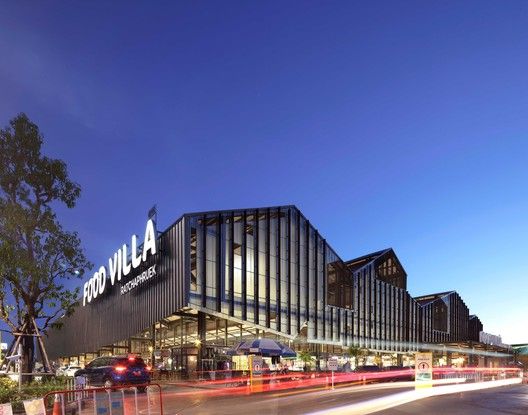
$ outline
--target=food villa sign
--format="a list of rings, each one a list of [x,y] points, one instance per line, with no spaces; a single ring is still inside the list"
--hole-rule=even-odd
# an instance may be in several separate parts
[[[137,235],[132,235],[131,240],[130,261],[126,243],[112,255],[108,261],[108,270],[103,264],[84,285],[83,292],[83,306],[84,306],[103,294],[109,285],[112,286],[116,283],[146,262],[149,257],[157,253],[157,241],[154,223],[150,218],[146,225],[142,251],[138,253]],[[157,276],[156,265],[154,264],[137,276],[122,285],[120,290],[121,296],[147,281]]]

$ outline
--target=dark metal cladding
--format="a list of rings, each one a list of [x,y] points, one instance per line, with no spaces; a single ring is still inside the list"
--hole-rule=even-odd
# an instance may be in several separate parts
[[[147,263],[132,271],[130,275],[120,281],[124,283],[156,263],[157,276],[131,291],[121,295],[119,281],[104,294],[85,306],[79,305],[71,317],[64,317],[58,321],[63,324],[61,329],[51,329],[44,340],[51,360],[64,356],[96,351],[102,347],[130,337],[151,326],[157,321],[173,313],[187,304],[184,273],[185,267],[185,218],[181,218],[158,238],[158,253],[146,261]]]
[[[228,247],[229,251],[229,285],[230,289],[229,294],[229,315],[234,317],[234,307],[235,309],[234,300],[234,271],[235,267],[233,266],[234,262],[234,244],[235,238],[234,227],[235,217],[235,213],[233,210],[230,217],[230,224],[229,228],[230,242]]]
[[[276,241],[275,247],[276,265],[276,272],[275,276],[276,280],[276,288],[275,292],[276,302],[275,312],[276,324],[276,330],[279,331],[281,330],[281,274],[282,271],[281,268],[281,212],[279,207],[276,212],[276,226],[275,233],[276,237],[275,241]]]
[[[51,358],[98,352],[101,348],[125,341],[147,329],[152,333],[152,344],[156,345],[156,323],[173,315],[174,335],[176,340],[176,327],[179,323],[180,350],[183,350],[183,326],[190,321],[197,321],[200,349],[199,359],[210,360],[207,356],[211,344],[206,344],[207,331],[216,326],[215,340],[220,330],[225,330],[225,342],[221,347],[228,347],[228,322],[241,333],[231,337],[241,339],[244,331],[258,335],[284,336],[293,342],[311,343],[318,356],[322,346],[349,346],[405,353],[419,348],[421,342],[431,343],[463,341],[470,338],[477,342],[482,325],[475,317],[469,322],[469,311],[459,295],[452,291],[412,299],[407,290],[407,274],[393,250],[389,248],[344,262],[295,206],[282,206],[185,214],[158,237],[158,253],[121,281],[125,283],[156,263],[158,276],[121,296],[119,282],[85,307],[79,306],[73,315],[62,319],[63,329],[50,331],[45,341]]]
[[[355,308],[357,312],[354,316],[353,328],[356,345],[362,347],[398,351],[403,351],[416,349],[420,330],[417,317],[419,306],[406,290],[407,282],[407,276],[397,257],[392,249],[387,249],[345,262],[347,266],[354,274],[354,284],[357,288],[354,293]]]
[[[222,267],[222,262],[217,260],[216,269],[216,312],[221,312],[222,297],[221,292],[223,271],[225,270],[225,267]],[[222,250],[221,238],[217,238],[216,243],[216,257],[220,259]],[[218,214],[217,217],[216,231],[217,235],[221,235],[222,214]]]
[[[428,343],[440,343],[464,341],[470,339],[469,332],[470,317],[468,308],[458,293],[454,291],[434,294],[414,298],[421,305],[422,313],[422,341]]]
[[[242,293],[241,291],[242,299],[242,319],[247,320],[247,261],[247,214],[245,210],[242,215],[241,238],[241,281]],[[221,240],[218,237],[217,240]]]

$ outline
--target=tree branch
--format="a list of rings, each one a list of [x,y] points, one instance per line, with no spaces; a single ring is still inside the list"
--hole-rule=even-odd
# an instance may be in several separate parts
[[[13,332],[16,331],[17,327],[11,320],[9,316],[9,311],[8,307],[5,302],[5,294],[4,292],[0,292],[0,316],[4,322],[8,325]]]
[[[41,328],[41,329],[44,333],[47,329],[51,320],[55,319],[60,314],[65,311],[61,308],[63,307],[59,307],[52,315],[44,315],[37,318],[41,319],[44,318],[45,320]]]

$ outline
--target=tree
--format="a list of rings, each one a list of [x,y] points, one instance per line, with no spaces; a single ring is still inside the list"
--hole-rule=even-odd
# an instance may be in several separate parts
[[[359,358],[364,357],[365,357],[367,353],[366,350],[359,347],[355,345],[353,345],[348,348],[348,352],[349,356],[354,358],[355,362],[355,366],[358,366],[359,360]]]
[[[313,359],[313,358],[310,352],[308,351],[302,351],[298,353],[298,357],[300,360],[304,362],[304,370],[307,371],[307,363],[311,363]]]
[[[68,279],[81,278],[85,269],[92,268],[83,252],[78,234],[64,230],[58,220],[54,209],[60,202],[68,208],[73,208],[80,194],[80,186],[69,179],[66,164],[61,160],[49,158],[41,154],[43,139],[37,126],[24,114],[20,114],[9,122],[9,126],[0,131],[0,317],[9,327],[12,333],[22,333],[22,370],[26,373],[32,373],[35,338],[34,321],[43,333],[52,326],[59,326],[58,317],[71,314],[79,296],[79,288],[72,290],[64,286]],[[25,381],[31,380],[26,376]]]

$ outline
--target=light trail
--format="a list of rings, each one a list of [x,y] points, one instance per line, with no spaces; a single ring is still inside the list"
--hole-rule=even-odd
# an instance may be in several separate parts
[[[285,375],[266,375],[256,378],[257,382],[250,386],[249,377],[240,377],[210,381],[204,381],[193,383],[170,383],[166,385],[180,386],[192,389],[185,391],[166,391],[172,396],[203,396],[248,395],[267,392],[275,393],[275,397],[284,397],[304,393],[309,393],[328,390],[330,386],[331,374],[323,372],[315,373],[303,373],[293,372]],[[349,393],[377,389],[406,388],[414,388],[414,369],[406,368],[402,370],[392,371],[335,373],[334,382],[336,388],[345,390]],[[471,382],[484,382],[488,383],[495,380],[514,377],[518,378],[520,373],[519,369],[513,368],[457,368],[437,367],[432,370],[434,378],[431,383],[435,386]]]
[[[335,415],[360,415],[373,413],[391,408],[422,399],[431,397],[463,392],[473,391],[517,384],[522,382],[522,378],[507,379],[477,383],[467,383],[433,387],[403,392],[387,396],[353,404],[311,413],[311,415],[320,415],[324,414]]]

